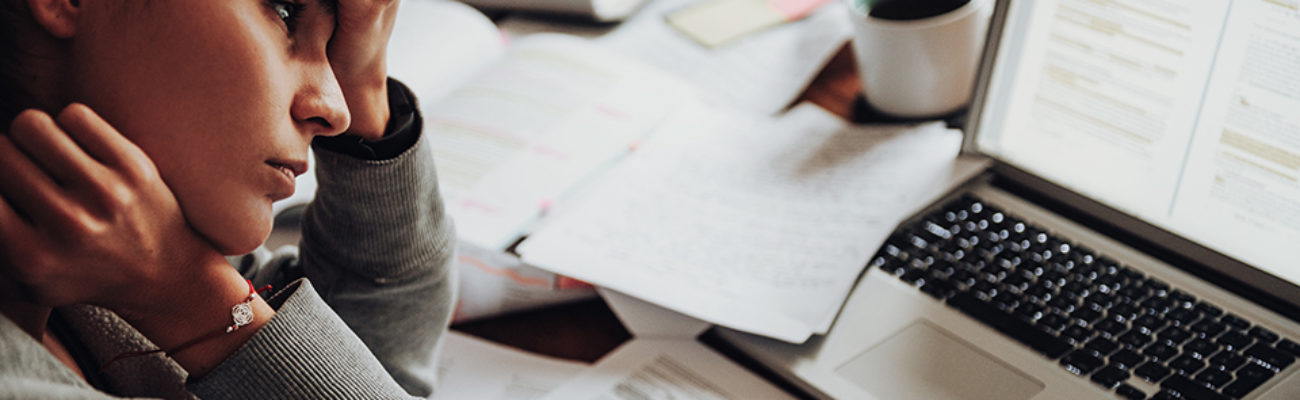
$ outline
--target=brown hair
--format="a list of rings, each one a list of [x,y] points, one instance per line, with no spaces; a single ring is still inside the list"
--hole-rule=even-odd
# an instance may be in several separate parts
[[[20,65],[19,60],[25,56],[24,51],[19,45],[18,39],[20,26],[30,24],[30,12],[25,1],[18,0],[0,0],[0,130],[7,130],[9,125],[21,110],[34,106],[31,95],[20,84]]]

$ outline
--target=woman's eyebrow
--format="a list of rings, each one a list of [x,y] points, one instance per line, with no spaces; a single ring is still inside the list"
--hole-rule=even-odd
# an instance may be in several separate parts
[[[331,15],[331,16],[336,14],[338,5],[338,0],[316,0],[317,5],[322,8],[326,14]]]

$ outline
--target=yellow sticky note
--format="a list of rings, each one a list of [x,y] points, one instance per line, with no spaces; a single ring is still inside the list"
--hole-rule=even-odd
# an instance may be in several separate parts
[[[819,6],[824,4],[829,0],[706,0],[667,15],[667,23],[705,46],[716,47],[741,37],[787,22],[802,18]]]

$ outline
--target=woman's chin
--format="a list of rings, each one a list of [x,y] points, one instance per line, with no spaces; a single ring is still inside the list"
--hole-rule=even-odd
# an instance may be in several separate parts
[[[219,227],[227,229],[213,229],[217,234],[207,236],[214,248],[224,255],[229,256],[248,254],[264,243],[272,231],[273,222],[268,209],[264,216],[260,215],[250,218],[234,219],[239,222],[239,226],[229,226]]]

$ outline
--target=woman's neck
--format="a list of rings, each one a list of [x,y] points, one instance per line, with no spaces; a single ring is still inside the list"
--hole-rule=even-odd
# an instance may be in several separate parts
[[[0,301],[0,313],[15,323],[16,325],[38,341],[41,341],[45,333],[52,310],[53,308],[35,305],[29,303],[13,301]]]
[[[28,303],[9,301],[0,301],[0,313],[12,321],[46,348],[52,355],[84,380],[84,374],[64,345],[47,327],[53,308],[34,305]]]

